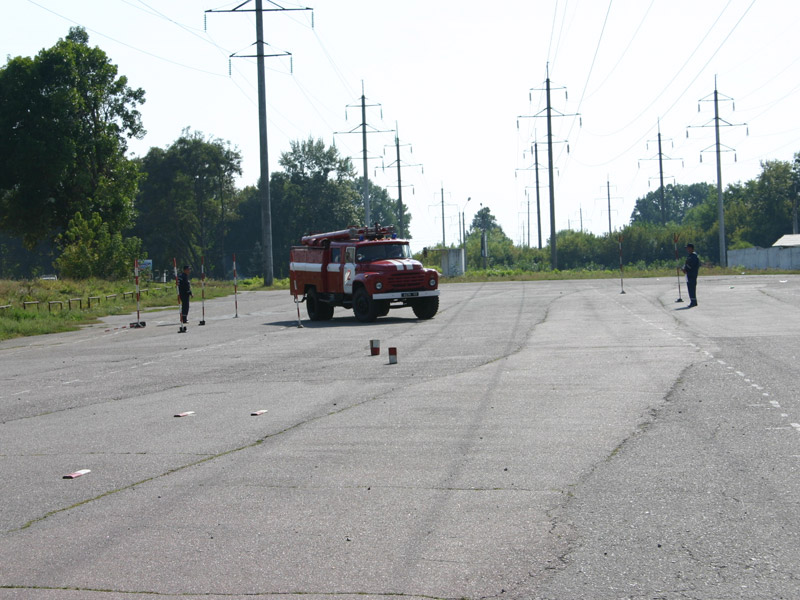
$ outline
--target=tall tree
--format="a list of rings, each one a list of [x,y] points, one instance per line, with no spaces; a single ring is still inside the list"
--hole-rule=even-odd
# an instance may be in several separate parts
[[[0,220],[0,228],[12,235],[21,237],[29,249],[41,241],[52,241],[66,229],[75,215],[82,214],[87,220],[96,212],[112,233],[123,231],[132,225],[134,200],[138,176],[135,164],[125,157],[128,139],[144,136],[138,105],[144,103],[144,90],[130,88],[102,49],[90,47],[87,32],[77,26],[51,48],[42,50],[35,58],[18,57],[9,59],[0,70]]]
[[[750,234],[747,240],[755,246],[769,247],[784,234],[792,233],[792,221],[793,197],[795,193],[792,167],[792,163],[784,161],[770,160],[761,163],[762,170],[756,180],[749,182],[748,190],[749,194],[745,200],[750,210]]]
[[[474,216],[466,242],[466,259],[468,268],[482,269],[485,263],[486,267],[511,266],[513,258],[513,241],[505,234],[489,207],[482,207]],[[484,230],[486,234],[486,246],[485,251],[488,256],[484,257],[482,250],[484,250],[482,239]]]
[[[137,206],[139,214],[135,231],[142,239],[144,249],[155,262],[154,269],[170,268],[173,259],[191,262],[197,271],[203,256],[209,273],[223,276],[225,270],[222,253],[226,231],[235,213],[237,196],[235,188],[234,176],[241,173],[241,154],[227,143],[215,138],[205,138],[203,134],[185,129],[180,138],[166,149],[152,148],[141,161],[141,168],[147,178],[141,183]]]
[[[495,217],[491,212],[490,207],[483,207],[474,215],[471,227],[471,231],[480,230],[487,230],[487,231],[500,228]]]
[[[360,195],[354,184],[355,170],[349,158],[341,157],[334,146],[326,147],[322,141],[310,138],[304,142],[291,142],[290,151],[282,154],[278,163],[284,168],[284,172],[271,174],[271,190],[273,225],[273,243],[275,262],[274,268],[277,277],[286,277],[288,273],[289,247],[298,243],[302,234],[338,230],[363,222],[363,208]]]
[[[706,183],[697,183],[689,185],[679,184],[675,185],[669,184],[664,188],[664,207],[661,206],[661,190],[650,191],[646,196],[637,199],[631,218],[631,223],[648,223],[664,225],[668,223],[682,223],[689,210],[704,203],[715,191],[715,187]]]
[[[228,252],[237,256],[237,274],[250,277],[263,276],[263,256],[261,242],[261,200],[256,186],[248,186],[237,192],[235,202],[236,214],[232,215],[228,224],[225,242],[225,247]]]

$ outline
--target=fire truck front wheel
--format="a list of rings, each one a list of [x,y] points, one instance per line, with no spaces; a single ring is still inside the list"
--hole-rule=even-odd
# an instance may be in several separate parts
[[[308,288],[306,295],[306,303],[308,316],[311,321],[322,321],[331,319],[335,308],[331,305],[321,301],[320,300],[315,288]]]
[[[378,315],[378,308],[377,304],[363,287],[359,287],[355,292],[353,296],[353,311],[358,321],[363,322],[370,322],[375,321]]]
[[[433,296],[431,297],[426,297],[417,299],[411,302],[412,309],[416,317],[420,319],[432,319],[438,311],[439,305],[439,296]]]

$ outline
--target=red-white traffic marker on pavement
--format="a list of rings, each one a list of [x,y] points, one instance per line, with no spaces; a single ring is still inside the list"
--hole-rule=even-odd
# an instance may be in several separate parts
[[[371,340],[370,342],[370,346],[371,356],[375,356],[380,354],[380,340]]]
[[[397,364],[397,348],[395,347],[391,347],[388,349],[389,359],[389,364]]]
[[[92,471],[89,469],[83,469],[63,476],[63,479],[74,479],[86,474],[90,473]]]

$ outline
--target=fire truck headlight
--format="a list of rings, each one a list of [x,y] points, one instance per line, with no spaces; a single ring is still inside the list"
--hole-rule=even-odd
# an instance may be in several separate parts
[[[379,281],[375,284],[375,289],[377,290],[381,290],[383,287],[383,283]]]
[[[430,288],[431,287],[435,287],[437,283],[435,278],[431,278],[429,281]]]

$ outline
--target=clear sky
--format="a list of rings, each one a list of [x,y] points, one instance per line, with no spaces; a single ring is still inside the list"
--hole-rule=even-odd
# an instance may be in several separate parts
[[[527,242],[530,199],[531,245],[538,246],[533,142],[538,139],[543,242],[550,236],[544,87],[549,68],[552,90],[556,227],[605,233],[628,224],[636,199],[659,188],[658,127],[660,122],[665,183],[716,182],[713,92],[716,80],[720,98],[723,185],[757,177],[764,160],[791,161],[800,148],[800,42],[800,3],[795,0],[507,0],[499,3],[462,0],[311,0],[303,6],[286,1],[283,8],[311,7],[314,11],[268,12],[263,20],[270,53],[292,55],[267,59],[267,100],[270,170],[279,170],[277,159],[293,140],[316,138],[333,143],[361,170],[360,99],[363,87],[367,102],[369,177],[397,198],[394,133],[378,133],[398,126],[403,167],[403,199],[411,211],[413,247],[458,242],[458,213],[465,211],[468,225],[481,205],[489,207],[508,236],[518,243]],[[257,76],[254,54],[256,37],[254,13],[205,13],[209,10],[230,9],[246,1],[193,0],[6,0],[0,28],[0,45],[5,56],[32,56],[65,36],[74,24],[87,28],[91,44],[102,47],[131,85],[147,91],[142,112],[147,136],[129,147],[135,156],[172,143],[185,127],[229,142],[242,152],[244,173],[239,186],[255,184],[259,175]],[[252,0],[241,9],[256,8]]]

